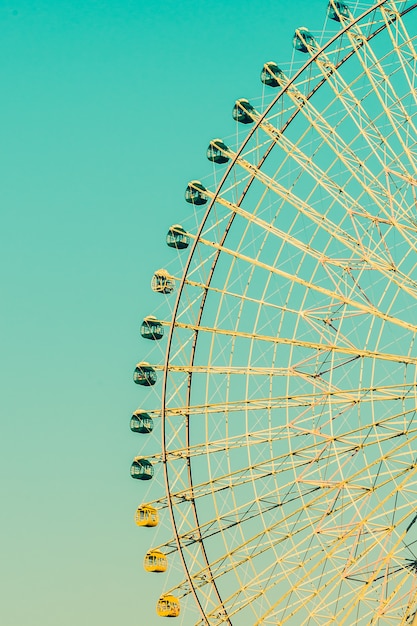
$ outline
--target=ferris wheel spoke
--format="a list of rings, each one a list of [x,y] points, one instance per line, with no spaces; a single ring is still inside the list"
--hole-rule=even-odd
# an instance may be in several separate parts
[[[196,575],[196,579],[200,580],[201,583],[207,582],[207,573],[203,571],[199,571]],[[246,554],[246,558],[254,558],[254,554],[256,557],[256,554],[252,550],[249,545]],[[332,531],[330,536],[334,535],[335,532],[340,535],[341,529],[344,527],[342,526],[339,530],[335,529],[333,524]],[[215,563],[213,563],[211,567],[216,576],[220,576],[220,572],[217,572]],[[295,548],[294,559],[299,555],[299,549],[298,547]],[[319,545],[318,550],[319,557],[322,552],[323,552],[323,548]],[[350,525],[348,534],[351,534],[351,529],[355,527],[354,523]],[[278,522],[278,527],[282,527],[283,519]],[[241,546],[237,551],[236,549],[236,555],[238,551],[242,554],[242,548],[245,548]],[[314,562],[315,557],[311,555],[311,550],[310,552],[310,557],[313,563]],[[323,529],[319,532],[322,536],[326,534]],[[320,514],[321,516],[326,513],[324,509]],[[304,566],[308,568],[308,559]],[[301,532],[302,534],[302,529],[298,529],[297,533]],[[219,559],[219,562],[224,562],[224,559]],[[311,567],[308,571],[310,572],[309,576],[311,577]],[[251,603],[253,600],[253,596],[249,600]],[[291,560],[291,556],[288,557],[289,563]],[[290,517],[295,513],[291,512]],[[275,581],[275,585],[280,581]],[[306,510],[304,506],[302,510]],[[294,543],[294,546],[299,545]],[[268,532],[272,530],[269,528]],[[284,539],[286,536],[284,532]],[[401,470],[400,475],[403,473]],[[253,585],[254,581],[250,584]],[[383,486],[383,482],[380,487]],[[288,570],[288,567],[285,569]],[[312,508],[314,508],[314,504],[313,506]],[[308,529],[308,524],[307,527]],[[378,541],[379,543],[379,538]],[[227,607],[227,602],[226,605]]]
[[[337,127],[329,125],[321,115],[313,106],[309,98],[300,93],[294,84],[287,92],[311,126],[322,139],[322,143],[333,151],[338,161],[342,160],[346,169],[351,175],[351,179],[362,184],[367,178],[366,193],[372,200],[372,208],[377,207],[381,215],[376,215],[367,211],[360,198],[355,199],[349,194],[347,181],[338,183],[328,174],[319,167],[311,156],[304,153],[302,149],[285,137],[285,134],[275,128],[272,124],[255,113],[251,115],[255,121],[259,118],[259,125],[277,144],[281,149],[299,165],[302,166],[303,174],[309,173],[316,186],[328,193],[330,207],[334,203],[341,205],[352,221],[361,218],[365,220],[365,226],[369,224],[389,224],[395,227],[406,240],[415,249],[417,244],[414,234],[414,228],[393,220],[391,214],[386,208],[387,188],[372,173],[363,159],[359,160],[354,151],[341,137],[337,131]],[[402,215],[405,209],[404,205],[393,196],[390,199],[391,204],[390,208],[394,215]],[[380,160],[383,167],[385,166],[379,153],[381,142],[386,146],[386,138],[380,134],[376,139],[379,152],[374,145],[371,153]],[[275,189],[276,183],[260,171],[256,175],[268,188]],[[257,168],[238,156],[235,162],[249,172],[253,172]],[[360,125],[362,134],[366,134],[366,127],[361,119]],[[374,128],[374,121],[369,119],[368,124]],[[389,150],[395,155],[393,149],[389,145]],[[233,151],[229,150],[227,154],[234,155]],[[335,165],[331,163],[329,170]],[[364,227],[359,223],[359,229]],[[319,151],[316,147],[316,156]]]
[[[327,145],[343,163],[352,178],[362,184],[366,180],[366,193],[371,197],[374,204],[390,222],[391,215],[386,208],[387,189],[374,175],[369,169],[363,159],[359,159],[352,148],[347,145],[336,131],[314,107],[311,102],[310,96],[305,96],[294,82],[289,83],[288,79],[283,75],[278,78],[282,83],[283,87],[288,86],[286,93],[298,108],[298,110],[308,121]],[[369,116],[362,103],[354,94],[337,70],[337,65],[333,65],[325,55],[321,54],[314,59],[322,69],[325,81],[333,87],[336,97],[341,100],[348,115],[350,115],[371,149],[371,154],[381,162],[381,168],[385,168],[385,158],[380,148],[383,144],[385,153],[391,154],[392,162],[400,166],[396,153],[387,141],[385,135],[378,130],[373,117]],[[396,220],[396,227],[405,239],[415,248],[416,244],[415,237],[410,238],[414,233],[407,233],[407,225]],[[394,198],[390,197],[391,210],[393,213],[395,204],[395,215],[402,215],[404,211],[404,203],[398,202]],[[304,157],[304,167],[309,167],[310,158]],[[274,128],[275,137],[282,138],[282,134]],[[362,206],[358,213],[369,217]],[[407,170],[403,166],[403,175],[409,177]],[[321,184],[322,178],[317,175],[316,180]],[[347,193],[345,187],[342,192]]]
[[[347,444],[348,448],[353,450],[357,448],[359,442],[369,439],[369,432],[377,427],[386,434],[377,436],[375,442],[379,445],[384,441],[388,441],[402,435],[407,436],[413,435],[415,429],[409,426],[404,428],[403,418],[408,414],[414,415],[416,409],[412,408],[408,411],[397,413],[379,419],[376,424],[366,424],[350,432],[346,432],[335,438]],[[168,457],[177,460],[198,455],[208,444],[185,448],[171,454],[168,451]],[[380,401],[393,400],[404,400],[408,395],[395,388],[386,388],[387,395],[377,395]],[[308,446],[304,446],[296,452],[303,466],[306,459],[310,461],[312,457],[309,452],[315,451],[316,443],[314,442]],[[218,481],[209,481],[199,486],[199,492],[194,491],[193,498],[202,497],[211,493],[208,489]],[[249,435],[250,445],[261,443],[266,442],[266,432],[259,431]],[[304,428],[295,424],[289,426],[293,431],[293,437],[298,433],[303,436],[308,433],[318,435],[318,431]],[[176,492],[175,496],[179,502],[184,502],[190,499],[189,486],[186,482],[183,491]],[[166,504],[166,497],[156,499],[150,503],[151,506],[164,508]],[[279,408],[279,404],[270,405],[256,402],[256,410],[262,409]],[[222,445],[222,441],[213,442],[213,455]],[[277,427],[274,431],[270,432],[270,438],[277,435],[284,427]],[[275,492],[264,496],[260,500],[270,504],[269,500]],[[342,396],[338,402],[333,396],[331,401],[346,404],[346,395]],[[155,462],[160,462],[160,455],[154,455],[150,457]],[[224,413],[227,407],[219,406],[219,412]],[[373,402],[371,393],[364,401]],[[223,489],[226,476],[222,480],[219,488]],[[294,406],[305,406],[306,402],[300,402]],[[211,520],[207,526],[212,526],[216,520]],[[350,406],[358,405],[356,398]],[[182,413],[183,409],[175,409],[174,414],[178,411]],[[212,411],[217,412],[216,408],[210,405]],[[360,432],[368,433],[365,438]],[[318,404],[318,397],[312,405]],[[240,411],[236,404],[233,409]],[[279,461],[281,457],[276,457],[275,462]],[[372,393],[378,390],[367,390]],[[283,402],[282,409],[287,405]],[[324,440],[330,439],[324,435]],[[199,412],[201,407],[197,407]],[[240,438],[236,438],[237,443]],[[366,445],[370,445],[369,441]]]
[[[198,457],[208,449],[213,459],[216,454],[241,448],[245,444],[254,448],[258,445],[262,445],[272,441],[287,440],[286,428],[292,428],[294,432],[293,436],[297,437],[297,430],[299,435],[313,434],[324,441],[333,441],[335,437],[322,433],[317,429],[308,430],[300,426],[289,426],[285,425],[264,431],[253,432],[244,435],[209,442],[171,451],[167,450],[165,460],[172,462]],[[389,426],[393,419],[405,415],[401,413],[384,419],[378,426],[393,431],[383,436],[379,436],[377,440],[378,445],[406,433],[399,432],[398,427]],[[364,430],[368,431],[370,427],[368,425],[335,438],[338,442],[343,442],[347,447],[348,452],[355,450],[362,435],[355,440],[349,440],[349,437],[357,436]],[[299,457],[310,459],[309,451],[318,444],[314,443],[293,452]],[[161,454],[154,454],[147,457],[152,462],[162,462]],[[407,436],[413,435],[415,429],[407,429]],[[281,457],[269,459],[271,463],[279,462]],[[183,497],[186,492],[174,494],[178,497]],[[245,472],[254,468],[249,466],[241,471]],[[214,484],[215,480],[204,484],[205,486]],[[204,491],[202,495],[207,495]]]
[[[239,559],[234,561],[233,568],[237,569],[241,567],[251,559],[261,555],[271,548],[270,542],[266,541],[262,543],[257,542],[257,552],[255,552],[249,547],[242,546],[240,550],[234,550],[230,556]],[[293,536],[293,547],[290,553],[287,553],[285,559],[281,558],[280,562],[285,561],[286,568],[291,568],[291,563],[297,563],[297,570],[299,567],[298,552],[296,548],[296,542],[297,538]],[[227,574],[228,570],[225,561],[225,557],[221,557],[211,566],[217,577]],[[207,576],[207,572],[199,571],[194,576],[197,586],[204,586],[208,581]],[[279,532],[277,538],[275,538],[276,545],[281,543],[287,538],[283,532]],[[297,534],[307,530],[308,526],[305,526],[304,529],[298,529]],[[323,547],[317,547],[319,556],[323,551]],[[265,535],[272,530],[266,528],[266,532],[261,534],[260,537]],[[314,557],[312,554],[308,560],[314,561]]]
[[[305,576],[300,577],[300,571],[297,572],[297,583],[291,585],[290,591],[291,595],[302,587],[304,581],[308,580],[309,597],[314,597],[316,592],[314,584],[314,572],[322,563],[341,558],[340,551],[340,544],[342,544],[342,551],[345,551],[343,544],[348,536],[352,541],[352,548],[355,544],[355,533],[351,530],[356,527],[352,526],[347,534],[342,538],[338,537],[336,541],[325,546],[319,546],[316,556],[312,551],[310,546],[308,552],[309,557],[300,558],[300,551],[298,547],[293,551],[299,567],[301,562],[306,572]],[[375,547],[379,547],[381,540],[380,536],[381,530],[387,538],[391,535],[392,529],[389,524],[386,528],[375,528],[375,532],[370,534],[371,540],[367,542],[366,548],[362,551],[361,558],[362,563],[366,560],[367,555],[371,555]],[[355,577],[362,576],[361,584],[368,587],[377,577],[377,573],[375,569],[375,565],[371,562],[366,566],[369,572],[364,571],[363,574],[354,573],[350,565],[350,574],[344,577],[354,580]],[[247,586],[248,589],[259,586],[265,594],[268,590],[262,580],[256,581],[252,580]],[[344,623],[350,612],[346,616],[346,606],[342,607],[340,615]],[[396,542],[391,548],[392,553],[396,550],[396,546],[402,539],[397,537]],[[265,620],[268,613],[265,613],[257,623],[267,623]],[[243,589],[241,588],[235,593],[235,598],[242,594]],[[337,582],[338,577],[340,581],[340,571],[339,574],[335,574],[333,581]],[[278,579],[273,581],[272,587],[283,581]],[[254,597],[250,597],[245,600],[249,604],[254,601]],[[265,576],[265,571],[259,574],[259,578]],[[390,551],[387,553],[386,561],[391,555]],[[285,574],[288,575],[288,565],[285,570]],[[358,559],[354,558],[352,564],[356,563]],[[342,557],[344,562],[346,558],[343,553]],[[378,569],[383,569],[381,564]],[[326,581],[326,587],[330,583]],[[283,600],[282,595],[279,602]],[[229,600],[225,601],[226,606]],[[403,570],[407,569],[403,565]],[[354,566],[357,571],[357,565]],[[274,608],[279,604],[276,603]],[[292,559],[288,559],[289,563]],[[339,571],[336,568],[335,572]]]
[[[318,55],[314,53],[314,60],[321,69],[325,80],[334,90],[335,96],[339,99],[345,110],[357,127],[361,135],[368,144],[372,155],[380,161],[382,170],[386,167],[386,154],[391,155],[391,161],[396,168],[402,168],[402,175],[409,178],[407,168],[398,161],[397,154],[387,141],[386,137],[376,126],[374,120],[366,111],[361,101],[343,79],[341,73],[337,71],[338,65],[334,65],[323,52]],[[386,210],[383,200],[387,197],[387,192],[380,182],[370,171],[363,160],[359,160],[352,149],[339,144],[338,153],[348,171],[358,180],[357,172],[367,177],[366,190],[385,215],[390,215]],[[398,203],[396,209],[393,204],[393,198],[389,197],[392,212],[397,216],[396,227],[403,236],[415,249],[416,245],[415,237],[410,238],[404,228],[412,219],[412,213],[410,209],[406,210],[406,205]],[[296,90],[294,99],[299,101],[300,110],[311,122],[316,124],[320,118],[315,112],[309,101]],[[397,220],[403,216],[407,218],[405,224]],[[332,137],[334,132],[332,128],[328,137]],[[289,95],[295,90],[292,86],[292,90],[288,90]],[[324,125],[323,132],[329,132]],[[381,153],[381,145],[385,150]]]
[[[399,476],[401,476],[404,472],[405,471],[401,469],[399,472]],[[383,487],[385,483],[383,481],[380,486],[379,484],[379,488]],[[252,556],[253,558],[253,551],[250,552]],[[334,532],[334,528],[332,528],[333,534]],[[321,532],[323,535],[323,530]],[[339,533],[340,535],[340,530]]]
[[[262,226],[262,228],[267,229],[282,238],[282,233],[273,228],[268,224],[259,220],[250,213],[242,211],[241,206],[239,209],[231,203],[229,203],[223,199],[222,203],[229,207],[233,211],[242,215],[252,222]],[[395,276],[393,281],[404,286],[404,278],[406,283],[408,283],[410,279],[404,275],[402,275],[399,281]],[[393,280],[393,271],[392,273],[393,265],[387,267],[387,277]],[[297,241],[292,240],[293,244],[301,249],[305,248],[304,243],[297,243]],[[337,264],[337,260],[331,260],[327,259],[327,263]],[[204,242],[208,245],[216,247],[216,243]],[[290,240],[288,236],[284,235],[286,241]],[[398,269],[394,274],[398,275]],[[357,246],[353,246],[354,250]],[[412,288],[412,292],[414,292],[414,288]],[[308,251],[311,255],[311,250]],[[323,260],[325,258],[322,254]],[[406,290],[407,286],[405,286]]]
[[[284,270],[268,265],[222,246],[221,250],[231,256],[246,261],[251,265],[255,265],[287,280],[305,287],[311,291],[315,291],[331,298],[332,302],[337,301],[354,309],[402,327],[415,333],[415,327],[411,324],[398,318],[386,314],[379,310],[368,302],[361,302],[354,300],[343,294],[334,292],[317,284],[313,283],[298,276],[294,276]],[[220,289],[210,286],[210,287],[191,281],[186,283],[210,291],[220,293],[224,293],[224,289]],[[242,300],[242,295],[237,293],[227,292],[231,295]],[[261,302],[255,299],[246,297],[246,301]],[[264,302],[265,306],[274,306],[272,303]]]
[[[404,431],[404,426],[394,421],[403,414],[396,414],[374,426],[366,425],[354,431],[338,436],[321,433],[319,429],[293,428],[292,433],[292,448],[289,457],[287,451],[263,461],[242,467],[230,473],[210,477],[211,479],[200,483],[194,482],[191,491],[189,484],[184,484],[180,490],[174,488],[181,481],[173,479],[171,498],[179,503],[206,497],[221,491],[235,490],[254,481],[262,481],[278,472],[282,475],[289,473],[288,483],[282,482],[282,492],[294,485],[294,475],[298,476],[296,483],[309,492],[313,487],[331,489],[340,489],[340,483],[337,478],[314,480],[309,474],[309,469],[324,465],[328,466],[330,461],[337,464],[337,460],[346,457],[348,463],[361,450],[387,448],[389,442],[398,439],[402,442],[391,448],[399,455],[402,449],[408,455],[407,448],[416,437],[416,428],[409,428]],[[182,478],[185,466],[183,460],[198,455],[198,447],[191,450],[184,449],[175,455],[168,452],[172,476]],[[357,483],[353,479],[379,463],[379,456],[351,475],[352,490],[368,492],[370,487]],[[398,461],[399,475],[410,470],[409,461]],[[281,435],[275,434],[274,442],[287,441],[288,435],[283,428]],[[385,471],[379,471],[378,476],[379,484],[384,485]],[[213,456],[221,450],[218,443],[212,450]],[[311,435],[310,443],[305,443],[305,435]],[[153,462],[160,462],[160,456],[154,455]],[[317,453],[318,440],[323,448]],[[393,477],[387,469],[389,481]],[[361,440],[366,442],[360,446]]]
[[[277,587],[281,590],[279,594],[280,598],[278,602],[269,602],[269,609],[262,614],[258,614],[257,624],[276,624],[277,610],[284,624],[292,617],[296,615],[301,619],[308,619],[305,610],[307,603],[312,601],[319,591],[324,595],[327,589],[330,599],[332,593],[340,584],[339,559],[345,559],[345,551],[336,551],[329,546],[328,550],[315,546],[316,552],[310,548],[308,552],[309,556],[302,562],[299,554],[295,550],[293,557],[285,559],[285,569],[281,565],[278,575],[273,573],[277,568],[275,564],[271,566],[260,574],[258,578],[247,583],[240,588],[233,597],[228,598],[223,602],[228,609],[228,615],[235,615],[246,607],[255,603],[257,599],[267,595]],[[339,618],[343,617],[346,607],[342,600],[352,596],[353,588],[350,593],[346,593],[344,598],[338,595],[338,601],[342,598],[341,609]],[[308,618],[318,617],[323,609],[323,604],[315,610],[309,611]],[[334,602],[334,595],[328,606]],[[333,559],[334,567],[330,566]],[[371,552],[371,547],[367,551]]]
[[[374,402],[378,401],[385,402],[389,400],[402,401],[415,396],[417,389],[417,382],[413,382],[397,385],[378,385],[374,387],[359,387],[355,389],[346,389],[328,388],[323,391],[314,391],[289,395],[261,398],[247,398],[243,400],[202,404],[190,404],[179,406],[167,406],[165,412],[165,418],[190,416],[231,414],[235,412],[282,410],[290,406],[294,408],[313,407],[323,403],[337,405],[351,406],[361,402]],[[153,414],[158,417],[161,411],[157,410]],[[250,433],[251,438],[258,433]],[[378,420],[379,424],[385,420]]]
[[[401,100],[396,93],[387,74],[382,67],[377,56],[372,49],[365,34],[362,31],[357,25],[352,28],[347,30],[347,35],[363,68],[364,73],[373,89],[374,93],[378,99],[383,110],[403,150],[403,154],[407,156],[408,162],[414,172],[417,171],[415,157],[410,150],[409,143],[414,146],[417,136],[417,132],[410,116],[407,112]],[[409,130],[405,138],[400,132],[404,124],[407,124]],[[408,135],[411,131],[411,143]],[[400,18],[398,13],[395,18]],[[381,11],[385,14],[384,10]]]
[[[340,225],[336,225],[327,217],[312,207],[305,201],[293,193],[286,187],[268,176],[255,166],[240,159],[239,163],[244,165],[249,171],[269,189],[273,191],[284,201],[289,203],[298,211],[307,217],[315,224],[340,243],[358,260],[368,262],[369,266],[380,271],[392,272],[393,268],[384,258],[379,258],[373,249],[364,249],[361,240],[342,230]],[[217,196],[208,190],[207,195],[220,204],[224,206],[234,213],[261,227],[265,230],[307,252],[316,256],[319,255],[309,245],[297,240],[265,220],[257,216],[256,213],[250,212],[221,196]],[[371,218],[370,223],[374,222],[376,218]],[[329,259],[330,264],[334,259]],[[409,279],[404,276],[404,281]]]
[[[291,519],[310,508],[316,513],[317,532],[323,537],[328,536],[331,540],[347,531],[353,524],[346,526],[332,524],[330,528],[326,529],[326,524],[320,525],[320,519],[326,522],[329,508],[333,509],[337,515],[342,515],[343,510],[352,505],[350,501],[339,507],[335,506],[340,490],[340,486],[336,492],[333,504],[330,507],[328,494],[325,498],[321,495],[313,499],[308,505],[304,504],[301,508],[296,509],[286,516],[282,516],[276,524],[266,528],[261,532],[248,540],[246,545],[232,550],[231,555],[236,559],[241,557],[243,563],[271,548],[275,544],[269,538],[269,533],[280,530],[276,536],[276,542],[281,543],[288,535],[289,527],[284,525],[291,523]],[[212,537],[219,532],[224,532],[230,529],[238,523],[236,515],[242,515],[241,511],[234,511],[224,515],[220,529],[216,519],[210,521],[207,525],[209,532],[205,532],[202,536],[205,540]],[[220,567],[222,572],[227,571],[225,556],[222,556],[212,563],[212,570],[217,576],[221,572],[216,568]],[[253,502],[243,513],[242,524],[252,519],[250,512],[253,507]],[[406,511],[397,523],[397,527],[409,518],[409,507],[407,502]],[[272,505],[266,501],[264,511],[268,512],[284,504]],[[375,523],[374,532],[379,533],[387,527],[382,524]],[[353,495],[358,502],[363,496],[357,492]],[[410,498],[415,497],[416,487],[414,483]],[[297,530],[296,534],[304,532],[309,526]],[[382,482],[377,488],[382,490],[386,483]],[[310,489],[309,495],[317,493],[316,489]],[[325,501],[320,510],[318,506],[321,500]],[[287,505],[295,501],[290,498],[285,504]],[[189,542],[191,538],[187,535],[183,537]],[[399,507],[399,511],[405,508],[406,504]],[[195,575],[201,578],[201,572]],[[403,472],[399,472],[400,477]]]
[[[408,33],[403,20],[401,19],[396,2],[392,1],[381,7],[387,26],[387,31],[392,43],[392,48],[395,52],[408,86],[408,95],[417,103],[417,95],[415,92],[415,71],[416,51],[414,47],[412,39]],[[391,19],[394,15],[395,19]]]
[[[357,58],[362,66],[363,71],[390,123],[391,128],[398,140],[413,170],[417,169],[415,159],[400,134],[398,128],[404,121],[412,125],[412,129],[416,138],[416,130],[410,118],[401,102],[397,97],[386,73],[382,68],[378,58],[372,51],[369,41],[371,37],[365,34],[363,26],[362,27],[357,19],[349,24],[345,31]],[[321,67],[325,77],[332,79],[337,73],[328,57],[322,50],[317,50],[316,42],[306,42],[306,48]],[[386,10],[381,7],[383,26],[389,29],[392,19],[387,22]],[[400,14],[391,9],[390,10],[394,15],[395,19],[401,19]],[[380,80],[384,81],[385,90],[381,93]],[[393,114],[387,103],[391,99],[391,107],[397,110]],[[375,79],[374,73],[378,74],[379,78]],[[347,23],[346,17],[341,18]],[[375,32],[380,32],[377,28]]]
[[[268,335],[261,335],[254,332],[251,333],[230,329],[208,327],[200,326],[177,322],[177,327],[210,334],[208,335],[222,336],[246,339],[253,341],[267,342],[271,344],[277,344],[297,346],[310,351],[314,351],[313,358],[316,358],[316,352],[339,353],[348,357],[377,359],[391,361],[398,363],[411,364],[417,364],[417,357],[410,357],[406,355],[398,355],[375,351],[360,349],[350,344],[343,345],[327,342],[324,337],[321,343],[316,342],[299,340],[295,338],[291,338]],[[175,371],[175,366],[172,366],[172,370]]]
[[[352,304],[347,298],[324,289],[317,285],[292,275],[285,271],[273,266],[268,266],[260,261],[226,247],[219,244],[212,243],[212,247],[217,247],[220,251],[268,270],[288,280],[291,280],[305,286],[314,291],[318,291],[336,298],[346,304]],[[415,297],[414,281],[411,281],[412,288],[406,284],[410,283],[410,279],[396,271],[386,263],[375,263],[372,259],[366,258],[364,259],[357,259],[369,264],[369,268],[377,271],[387,277],[388,281],[400,286],[408,293],[412,294]],[[217,197],[217,201],[226,206],[234,213],[242,216],[250,221],[275,235],[280,238],[288,239],[276,228],[245,210],[221,198]],[[322,264],[337,265],[339,261],[324,257],[323,254],[321,258]],[[200,283],[186,279],[188,285],[201,286]],[[340,239],[332,229],[330,235],[336,239]],[[381,314],[372,309],[372,314],[380,316]],[[323,217],[317,217],[317,221],[323,222]],[[357,249],[353,241],[351,245],[352,249]],[[303,249],[304,245],[300,244],[296,246]],[[208,288],[213,290],[213,286]],[[207,195],[211,195],[209,191]]]
[[[366,161],[358,156],[349,144],[352,138],[347,141],[342,138],[341,134],[344,130],[329,124],[323,115],[315,108],[310,100],[293,87],[288,93],[295,98],[299,105],[300,111],[328,147],[333,151],[338,160],[342,160],[344,166],[352,179],[363,184],[367,193],[386,219],[391,220],[390,214],[386,209],[384,200],[387,195],[386,188],[367,165]],[[336,101],[340,100],[346,114],[355,124],[368,145],[370,152],[380,163],[384,167],[383,153],[380,145],[395,159],[395,152],[375,123],[375,114],[372,118],[365,109],[363,103],[359,100],[338,71],[336,66],[330,64],[331,72],[329,76],[329,60],[324,56],[324,72],[327,83],[332,87]],[[359,214],[369,217],[369,214],[362,205],[359,210]],[[318,57],[315,62],[320,63],[322,57]],[[408,174],[407,169],[403,168],[404,175]]]
[[[262,377],[266,378],[277,377],[291,377],[299,379],[300,383],[304,381],[310,382],[318,388],[325,390],[328,386],[328,382],[322,377],[327,371],[319,372],[316,371],[316,366],[306,367],[306,362],[302,362],[286,367],[244,366],[223,365],[178,365],[170,364],[169,371],[171,373],[194,374],[206,375],[229,376]],[[394,355],[384,354],[379,360],[409,364],[415,364],[415,359]],[[362,355],[354,355],[356,356],[342,360],[336,367],[350,364],[354,360],[361,358]],[[163,365],[157,365],[153,367],[157,371],[163,369]],[[333,391],[329,391],[329,396],[332,392]]]
[[[387,214],[386,203],[380,200],[381,191],[377,195],[370,193],[376,206],[383,208],[386,215],[382,217],[369,213],[364,206],[349,196],[348,190],[333,182],[325,173],[320,171],[310,172],[317,183],[324,191],[329,192],[329,212],[334,210],[335,206],[340,205],[345,213],[345,219],[352,223],[354,234],[342,229],[342,223],[334,224],[325,216],[317,212],[309,205],[275,180],[267,175],[255,165],[250,164],[242,158],[237,158],[236,163],[253,174],[256,179],[264,184],[266,188],[277,193],[284,203],[288,201],[304,215],[310,219],[333,238],[341,242],[353,255],[368,263],[374,269],[384,268],[391,271],[399,272],[401,282],[409,283],[411,277],[401,273],[394,260],[389,249],[385,244],[385,238],[391,231],[399,232],[404,239],[412,248],[416,250],[415,227],[402,224]],[[315,253],[304,243],[296,240],[287,233],[281,233],[281,238],[306,251],[310,254]],[[397,215],[404,212],[404,202],[397,201],[395,195],[392,195],[390,209]],[[297,161],[295,148],[291,147],[288,152]],[[255,218],[246,215],[254,223],[263,224]],[[381,225],[388,229],[383,238],[381,230]],[[311,157],[304,156],[306,162],[312,163]],[[308,172],[309,166],[304,164],[303,171]],[[384,186],[383,193],[387,197],[387,190]],[[245,216],[245,214],[234,209],[236,213]],[[216,198],[219,203],[223,202],[223,198]],[[369,245],[365,245],[368,236],[370,240]],[[372,228],[377,238],[372,237]],[[335,133],[334,127],[330,132]]]

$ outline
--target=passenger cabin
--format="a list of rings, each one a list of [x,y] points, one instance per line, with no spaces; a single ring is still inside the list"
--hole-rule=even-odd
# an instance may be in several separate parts
[[[160,269],[155,272],[151,283],[151,287],[154,292],[165,294],[169,294],[173,292],[174,288],[174,280],[165,269]]]
[[[146,362],[141,362],[136,365],[134,372],[133,377],[134,382],[142,386],[153,386],[157,380],[157,376],[155,371],[153,367]]]
[[[178,249],[179,250],[186,249],[189,245],[190,239],[186,232],[181,225],[176,224],[170,227],[166,237],[166,242],[169,247]]]
[[[344,19],[349,19],[350,13],[348,5],[344,3],[337,0],[331,0],[328,5],[327,13],[329,18],[340,23],[344,17]]]
[[[153,340],[160,340],[164,335],[164,330],[161,322],[154,316],[147,316],[143,321],[140,328],[141,336],[146,339]]]
[[[144,569],[148,572],[162,573],[166,571],[168,566],[167,556],[158,550],[150,550],[146,555],[144,561]]]
[[[275,62],[268,62],[264,64],[260,77],[263,84],[276,88],[283,82],[284,75]]]
[[[255,109],[249,102],[247,99],[241,99],[237,100],[234,106],[232,114],[234,120],[243,124],[249,124],[255,122],[251,114],[255,114]]]
[[[151,480],[154,474],[154,469],[152,463],[148,460],[144,458],[136,458],[132,464],[130,471],[132,478],[140,480]]]
[[[305,27],[301,27],[296,30],[293,39],[293,47],[297,50],[304,53],[308,53],[310,48],[317,49],[318,46],[314,37]]]
[[[130,423],[130,428],[133,432],[143,434],[148,434],[152,432],[153,428],[153,421],[151,417],[145,412],[141,410],[138,410],[133,413]]]
[[[207,190],[200,181],[194,180],[189,182],[186,189],[185,194],[185,200],[189,203],[196,205],[202,205],[206,204],[208,199],[206,194]]]
[[[226,163],[230,160],[226,153],[229,149],[228,148],[221,139],[213,139],[210,143],[207,149],[207,159],[217,164],[222,164]]]
[[[159,602],[158,600],[156,611],[159,616],[164,617],[178,617],[180,613],[180,605],[179,601],[175,596],[169,595],[165,595],[160,597]]]
[[[157,509],[149,505],[142,505],[137,508],[135,515],[135,522],[137,526],[144,527],[154,527],[158,525],[159,521],[159,517]]]

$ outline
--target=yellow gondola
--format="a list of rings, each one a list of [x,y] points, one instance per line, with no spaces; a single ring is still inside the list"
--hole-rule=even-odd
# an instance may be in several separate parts
[[[161,596],[157,604],[156,611],[159,616],[164,617],[178,617],[180,613],[180,605],[179,601],[175,596],[169,595]]]
[[[166,555],[158,550],[150,550],[146,555],[144,561],[144,567],[146,571],[151,572],[155,572],[159,573],[167,571],[168,563]]]
[[[158,511],[153,507],[149,505],[140,505],[136,511],[135,516],[135,521],[136,525],[140,526],[153,527],[157,526],[159,521]]]

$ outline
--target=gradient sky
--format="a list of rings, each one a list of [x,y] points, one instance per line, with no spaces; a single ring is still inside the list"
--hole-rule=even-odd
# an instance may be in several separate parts
[[[231,111],[236,98],[260,96],[259,74],[264,61],[292,62],[291,38],[295,27],[305,25],[318,32],[325,21],[326,1],[318,0],[292,2],[220,0],[146,2],[142,0],[5,0],[1,6],[0,69],[2,122],[0,126],[1,208],[0,246],[3,299],[1,333],[2,422],[0,479],[2,507],[0,572],[3,598],[0,609],[0,622],[6,626],[103,626],[156,624],[155,603],[164,585],[161,577],[144,574],[141,561],[150,543],[148,529],[136,529],[132,518],[137,505],[145,499],[143,486],[129,477],[130,462],[141,446],[129,427],[130,414],[140,405],[139,390],[132,382],[133,364],[145,357],[139,337],[139,323],[150,311],[150,280],[154,270],[164,265],[169,255],[163,239],[170,224],[181,222],[189,209],[182,196],[187,182],[212,171],[204,153],[210,139],[234,133]],[[187,625],[187,615],[175,622]]]

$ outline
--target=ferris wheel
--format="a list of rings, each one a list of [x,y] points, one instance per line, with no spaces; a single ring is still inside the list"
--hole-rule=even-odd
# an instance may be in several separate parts
[[[238,139],[214,138],[206,153],[221,179],[214,185],[191,179],[184,198],[198,217],[198,229],[172,225],[165,241],[183,260],[183,271],[156,269],[151,288],[173,307],[170,316],[148,315],[141,325],[145,359],[137,364],[133,378],[142,388],[153,388],[154,409],[139,408],[132,417],[131,429],[148,438],[157,419],[161,422],[161,435],[154,429],[155,454],[135,457],[131,470],[132,477],[150,481],[157,471],[164,474],[167,494],[143,500],[136,513],[137,526],[157,527],[163,518],[172,524],[172,539],[149,546],[144,565],[150,576],[168,570],[172,561],[181,561],[183,577],[170,588],[162,589],[156,612],[162,617],[181,617],[191,604],[199,609],[195,624],[317,626],[417,625],[417,283],[417,2],[389,0],[353,6],[334,0],[327,5],[328,39],[324,44],[304,26],[296,29],[292,46],[302,63],[289,76],[278,61],[265,62],[261,74],[264,95],[260,101],[237,100],[233,109]],[[161,345],[166,357],[152,359]]]

